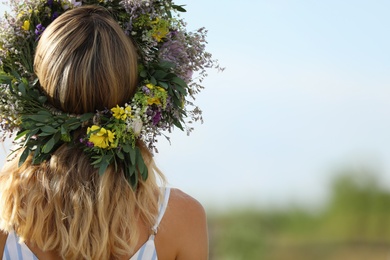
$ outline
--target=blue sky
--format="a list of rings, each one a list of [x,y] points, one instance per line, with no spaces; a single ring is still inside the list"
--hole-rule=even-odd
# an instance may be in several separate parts
[[[368,167],[378,170],[385,186],[390,187],[390,102],[390,54],[389,17],[390,1],[313,1],[263,0],[223,1],[193,0],[186,3],[177,1],[176,4],[186,4],[188,12],[184,16],[190,28],[207,27],[209,31],[209,49],[226,69],[222,74],[211,70],[204,84],[206,88],[197,98],[197,104],[203,108],[205,123],[196,125],[196,129],[190,137],[179,131],[173,132],[171,145],[163,139],[160,140],[159,153],[154,157],[172,185],[180,188],[197,198],[208,208],[249,205],[283,205],[299,202],[315,205],[326,200],[329,181],[338,169],[345,167],[356,169]]]

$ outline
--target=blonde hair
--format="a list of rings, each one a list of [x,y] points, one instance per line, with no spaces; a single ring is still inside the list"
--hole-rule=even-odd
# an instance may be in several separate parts
[[[150,228],[154,225],[158,211],[158,201],[161,193],[157,184],[156,175],[164,182],[164,177],[156,166],[148,149],[142,142],[137,142],[149,172],[147,181],[140,180],[137,189],[133,190],[127,181],[121,168],[109,167],[101,177],[81,149],[70,145],[64,144],[55,151],[49,160],[38,165],[32,165],[30,157],[21,167],[17,168],[18,158],[8,162],[0,173],[0,229],[7,231],[15,230],[22,240],[26,240],[37,245],[42,250],[54,250],[65,259],[113,259],[133,253],[138,242],[139,223],[143,223]],[[74,9],[60,16],[46,29],[37,47],[35,62],[35,68],[43,89],[53,104],[62,110],[77,113],[88,112],[122,103],[133,95],[136,82],[137,67],[134,47],[118,25],[103,8],[86,6]]]
[[[67,112],[80,113],[93,112],[97,109],[101,110],[123,104],[133,96],[137,82],[137,54],[133,45],[118,24],[105,9],[97,6],[88,6],[74,9],[64,13],[58,18],[44,31],[37,47],[34,63],[34,68],[43,89],[55,107]]]

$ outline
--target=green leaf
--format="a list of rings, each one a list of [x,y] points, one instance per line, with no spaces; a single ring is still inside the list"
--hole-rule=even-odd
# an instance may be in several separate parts
[[[49,153],[52,149],[56,143],[55,138],[55,136],[53,136],[44,146],[43,144],[42,151],[44,153]]]
[[[50,116],[44,115],[27,115],[29,116],[25,115],[27,116],[22,116],[22,122],[25,117],[27,120],[30,119],[37,122],[46,123],[50,122]]]
[[[54,134],[51,133],[47,133],[43,132],[41,133],[37,136],[42,137],[52,136]]]
[[[129,150],[131,151],[129,152],[131,165],[135,166],[136,164],[136,152],[133,148]]]
[[[35,164],[39,164],[42,160],[43,162],[43,159],[41,155],[41,146],[39,145],[38,144],[34,151],[34,154],[32,159],[32,163]]]
[[[91,163],[91,165],[95,165],[100,164],[101,160],[102,162],[102,157],[98,157],[98,159],[97,159]]]
[[[163,69],[170,69],[174,67],[175,67],[174,63],[167,61],[163,61],[159,63],[158,66]]]
[[[82,114],[84,115],[80,116],[79,120],[83,122],[90,120],[92,117],[93,119],[94,114],[90,113],[85,113],[87,114]]]
[[[145,78],[148,76],[147,71],[144,70],[139,73],[140,77]]]
[[[49,154],[35,153],[34,152],[33,163],[33,164],[37,164],[36,165],[41,163],[48,159],[49,159],[50,155]],[[37,156],[34,155],[37,154]]]
[[[123,151],[126,153],[130,153],[131,149],[132,149],[131,145],[127,144],[123,144],[122,147]]]
[[[59,140],[61,139],[61,134],[62,133],[58,132],[56,134],[55,132],[54,138],[56,143],[60,141]]]
[[[173,122],[175,126],[179,128],[180,130],[184,131],[184,129],[180,122],[176,120],[173,121]]]
[[[15,136],[15,140],[17,140],[21,138],[26,135],[29,131],[30,130],[25,130],[25,131],[18,133],[16,137]]]
[[[169,74],[162,70],[156,70],[154,74],[152,75],[157,79],[162,79],[164,78]]]
[[[39,96],[38,99],[38,103],[39,101],[42,105],[43,104],[47,101],[47,97],[43,96]]]
[[[18,91],[22,93],[23,96],[25,96],[27,92],[26,89],[26,87],[24,83],[20,83],[18,87]]]
[[[2,83],[6,83],[10,84],[13,78],[14,77],[4,74],[0,74],[0,80]]]
[[[129,181],[131,185],[134,190],[137,188],[138,180],[138,175],[136,174],[132,174],[129,179]]]
[[[180,108],[181,104],[181,96],[179,92],[180,91],[174,91],[174,94],[179,102],[178,101],[177,106],[179,106]]]
[[[106,161],[102,161],[100,165],[99,170],[98,172],[101,177],[105,172],[109,164],[110,163]]]
[[[42,110],[40,111],[36,114],[41,115],[42,115],[50,117],[52,117],[52,114],[51,113],[47,111]]]
[[[40,129],[42,130],[42,131],[49,134],[53,134],[59,131],[58,130],[58,129],[53,128],[52,126],[46,125]]]
[[[185,9],[182,7],[186,5],[172,5],[172,8],[180,12],[187,12],[186,9]]]
[[[150,83],[154,85],[157,85],[157,82],[156,78],[152,76],[150,79]]]
[[[31,151],[30,152],[29,148],[25,148],[21,155],[19,159],[18,166],[19,167],[21,167],[28,157],[30,155]]]
[[[184,92],[187,87],[188,87],[185,81],[182,79],[178,77],[176,77],[171,80],[171,81],[184,89]],[[184,93],[185,95],[185,92]]]
[[[65,129],[63,125],[61,125],[61,133],[62,135],[66,135],[68,133],[66,129]]]
[[[121,160],[124,160],[124,154],[119,150],[117,150],[116,153],[117,157]]]
[[[111,163],[112,158],[113,160],[114,155],[110,153],[111,154],[105,154],[102,159],[102,161],[107,161],[105,162]]]
[[[55,133],[43,146],[41,151],[46,154],[50,152],[53,148],[59,141],[61,138],[61,133],[59,132]]]
[[[146,166],[141,153],[139,148],[137,146],[136,150],[137,156],[137,166],[140,173],[144,181],[145,180],[146,180],[148,176],[148,170]]]
[[[111,163],[111,161],[113,158],[113,154],[107,154],[102,157],[102,160],[100,164],[99,171],[99,175],[103,175],[107,168]]]
[[[25,130],[29,132],[26,134],[26,139],[23,146],[27,146],[25,145],[30,141],[31,137],[32,137],[38,133],[39,129],[35,129],[31,130]]]
[[[22,77],[14,70],[10,73],[15,77],[13,78],[19,79]]]
[[[168,83],[160,81],[159,80],[158,85],[165,89],[168,89],[169,87]]]

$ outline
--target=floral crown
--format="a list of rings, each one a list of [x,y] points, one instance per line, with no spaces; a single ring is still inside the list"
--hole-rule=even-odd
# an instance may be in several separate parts
[[[2,140],[16,132],[15,142],[20,144],[18,149],[23,149],[19,161],[19,167],[32,154],[32,164],[38,164],[50,158],[51,154],[62,144],[67,143],[78,146],[89,156],[92,165],[99,169],[99,174],[103,174],[109,165],[122,166],[126,177],[131,185],[136,188],[139,178],[146,180],[148,172],[136,142],[143,140],[151,151],[157,151],[155,146],[158,136],[163,135],[169,139],[164,132],[170,132],[175,126],[190,133],[193,129],[190,124],[195,121],[202,120],[201,110],[191,102],[196,94],[203,88],[200,84],[206,75],[206,68],[219,68],[218,64],[205,49],[207,31],[203,28],[193,32],[187,32],[185,23],[178,13],[186,11],[182,6],[176,5],[170,0],[84,0],[76,2],[75,0],[11,0],[12,15],[6,13],[0,24],[0,127],[2,131]],[[46,96],[40,91],[39,83],[33,69],[33,55],[40,36],[48,25],[66,10],[76,8],[83,5],[100,5],[109,10],[127,35],[132,38],[138,48],[139,56],[139,84],[133,98],[124,105],[81,115],[72,115],[55,109],[48,104]],[[77,129],[87,129],[81,138],[73,134]]]

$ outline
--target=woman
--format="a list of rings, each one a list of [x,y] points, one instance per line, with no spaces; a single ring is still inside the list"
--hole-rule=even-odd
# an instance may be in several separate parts
[[[81,148],[64,143],[52,152],[49,159],[37,165],[33,164],[31,154],[21,167],[17,166],[19,156],[8,162],[1,172],[0,179],[1,194],[0,203],[0,250],[4,259],[75,259],[156,259],[156,254],[159,259],[207,259],[208,247],[206,221],[204,210],[198,202],[178,189],[158,188],[157,178],[165,179],[157,168],[147,147],[140,140],[136,145],[140,150],[149,174],[146,180],[140,178],[136,188],[131,186],[125,176],[122,164],[116,167],[110,165],[101,176]],[[35,71],[43,90],[52,106],[66,113],[75,114],[82,114],[116,106],[122,105],[134,95],[137,82],[137,54],[134,46],[117,23],[104,8],[93,6],[83,6],[66,12],[57,18],[42,34],[36,51],[34,63]],[[76,136],[85,131],[88,126],[84,126],[71,133]]]

